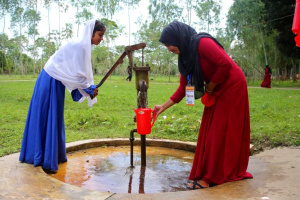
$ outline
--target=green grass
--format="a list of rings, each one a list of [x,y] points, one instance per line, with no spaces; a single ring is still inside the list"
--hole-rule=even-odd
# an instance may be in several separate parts
[[[87,102],[79,103],[73,102],[67,90],[64,115],[65,113],[66,140],[69,142],[80,140],[98,138],[104,138],[129,137],[130,130],[137,127],[133,121],[134,111],[136,107],[136,92],[134,78],[132,82],[125,82],[126,77],[116,76],[111,76],[99,89],[98,102],[92,107],[87,107]],[[249,92],[251,127],[251,143],[260,148],[283,146],[300,146],[300,90],[282,89],[274,87],[272,89],[256,88],[249,87]],[[21,142],[28,109],[36,78],[32,76],[0,76],[0,111],[1,115],[0,122],[0,156],[2,156],[20,151]],[[192,107],[186,106],[184,100],[166,111],[157,120],[151,134],[146,137],[151,138],[161,138],[186,141],[197,141],[198,133],[203,110],[203,106],[200,101],[196,101],[196,106]],[[171,77],[171,83],[167,77],[154,77],[150,76],[150,86],[148,92],[148,100],[150,109],[157,104],[161,104],[171,96],[178,86],[178,77]],[[300,87],[298,82],[294,85],[284,83],[286,87],[292,87],[296,85],[296,89]],[[97,75],[95,79],[97,83],[102,77]],[[167,116],[164,120],[162,116]]]
[[[300,81],[298,78],[298,81],[294,83],[293,80],[287,80],[283,81],[279,80],[272,80],[271,83],[271,87],[274,88],[280,88],[284,87],[284,88],[288,87],[293,88],[300,88]],[[254,81],[252,80],[248,80],[247,84],[250,86],[259,87],[260,87],[260,86],[262,82],[262,80],[258,80]]]

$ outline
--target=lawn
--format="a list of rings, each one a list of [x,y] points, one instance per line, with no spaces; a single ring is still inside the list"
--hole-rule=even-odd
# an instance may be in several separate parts
[[[133,121],[134,113],[136,106],[136,92],[134,78],[132,82],[125,82],[126,77],[112,76],[99,88],[98,102],[92,107],[87,107],[87,102],[79,103],[74,102],[66,89],[65,112],[65,116],[66,138],[67,142],[97,138],[114,138],[118,137],[129,138],[130,130],[137,127]],[[258,87],[249,87],[248,92],[249,92],[251,127],[251,143],[255,145],[258,150],[264,148],[270,148],[278,146],[300,146],[300,86],[299,82],[295,84],[290,81],[279,83],[271,89],[267,89]],[[1,115],[0,122],[0,156],[2,156],[20,151],[20,149],[25,122],[30,101],[36,78],[32,76],[0,76],[0,111]],[[148,138],[161,138],[186,141],[196,141],[203,111],[203,106],[198,99],[195,107],[186,106],[184,101],[172,107],[162,114],[157,120]],[[178,77],[171,77],[170,82],[168,77],[154,77],[150,76],[150,80],[148,94],[148,100],[150,109],[157,104],[161,104],[171,96],[178,86]],[[260,82],[253,82],[248,86],[258,86]],[[102,77],[97,76],[95,80],[99,81]]]

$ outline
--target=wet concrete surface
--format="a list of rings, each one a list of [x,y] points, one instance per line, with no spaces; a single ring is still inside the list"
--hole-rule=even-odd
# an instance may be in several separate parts
[[[194,156],[194,152],[161,147],[154,147],[148,146],[146,149],[146,166],[141,166],[141,150],[140,146],[135,146],[133,154],[133,167],[130,166],[130,146],[107,146],[81,150],[67,154],[68,162],[61,164],[56,174],[48,174],[52,177],[69,184],[74,185],[88,189],[104,192],[108,191],[112,193],[153,193],[168,192],[187,191],[186,183],[190,172]]]
[[[95,199],[99,200],[104,199],[110,200],[119,199],[125,200],[150,199],[157,199],[161,200],[166,199],[170,200],[179,199],[265,199],[300,199],[300,147],[295,148],[278,148],[264,151],[259,154],[250,157],[248,170],[255,178],[227,183],[210,188],[198,190],[156,193],[134,194],[123,193],[101,192],[80,187],[62,182],[46,174],[41,168],[18,161],[19,153],[9,155],[0,158],[0,166],[1,170],[0,181],[0,199]],[[96,140],[80,141],[67,144],[67,150],[71,151],[89,147],[97,147],[100,143],[108,145],[111,141],[103,140]],[[193,143],[176,142],[163,140],[152,140],[148,139],[147,142],[152,146],[159,146],[163,144],[167,146],[175,146],[179,148],[187,147],[193,149]],[[128,139],[115,139],[115,144],[122,145],[126,145]]]

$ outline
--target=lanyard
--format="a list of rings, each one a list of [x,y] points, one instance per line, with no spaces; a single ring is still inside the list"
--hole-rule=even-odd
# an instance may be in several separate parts
[[[192,75],[190,73],[189,76],[188,74],[186,78],[187,80],[187,85],[189,85],[190,86],[192,81],[191,78],[192,80]]]

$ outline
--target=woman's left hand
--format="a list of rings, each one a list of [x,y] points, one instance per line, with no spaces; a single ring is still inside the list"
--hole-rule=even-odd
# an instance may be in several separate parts
[[[211,81],[207,84],[206,84],[205,88],[205,92],[208,94],[213,94],[214,90],[217,85],[217,84]]]
[[[206,92],[205,92],[204,96],[201,98],[201,102],[207,107],[210,107],[214,105],[215,103],[215,96],[212,92],[212,94],[210,94]]]

